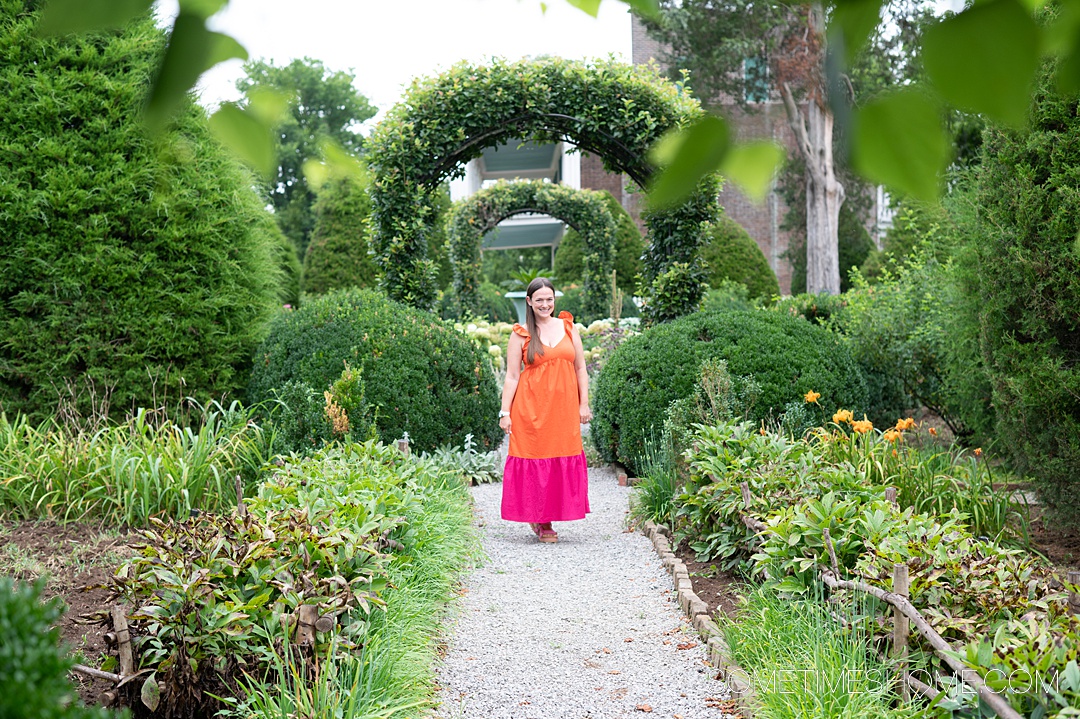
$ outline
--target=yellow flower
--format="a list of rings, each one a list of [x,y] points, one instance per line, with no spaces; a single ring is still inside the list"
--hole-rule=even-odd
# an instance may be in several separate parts
[[[884,433],[883,437],[886,441],[891,443],[901,439],[902,442],[902,434],[899,430],[895,429],[889,429]]]
[[[840,409],[832,416],[832,421],[837,424],[846,422],[850,423],[853,419],[853,415],[850,410]]]
[[[909,417],[907,418],[898,420],[895,429],[900,431],[910,429],[915,426],[915,422],[913,418]]]
[[[821,395],[813,390],[809,390],[804,396],[806,402],[809,403],[817,403],[817,402]]]
[[[862,420],[852,422],[852,429],[857,433],[862,434],[868,432],[874,428],[872,424],[864,414],[864,419]]]

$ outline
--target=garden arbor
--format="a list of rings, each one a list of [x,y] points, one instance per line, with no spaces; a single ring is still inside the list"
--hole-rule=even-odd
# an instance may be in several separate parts
[[[632,66],[612,61],[590,64],[553,58],[535,61],[496,61],[489,65],[459,64],[439,76],[416,80],[404,98],[377,127],[369,143],[368,161],[375,177],[372,188],[373,247],[383,272],[383,287],[392,298],[423,308],[431,307],[435,298],[434,265],[426,256],[426,237],[435,219],[429,197],[441,181],[461,175],[463,164],[488,148],[520,137],[542,142],[565,141],[602,158],[606,169],[627,174],[639,187],[646,188],[655,169],[648,159],[649,150],[666,131],[686,126],[704,114],[698,102],[682,88],[662,78],[654,67]],[[649,242],[644,256],[642,291],[647,318],[663,321],[695,310],[703,291],[701,270],[696,251],[702,236],[702,225],[717,215],[718,178],[709,175],[683,205],[645,213]]]
[[[584,247],[584,312],[586,316],[604,316],[610,297],[610,274],[613,267],[615,222],[607,207],[602,193],[539,181],[512,182],[500,181],[455,204],[448,220],[449,252],[454,272],[454,288],[461,310],[479,311],[477,292],[480,274],[480,254],[482,237],[504,220],[517,214],[534,213],[549,215],[569,225],[582,236]]]

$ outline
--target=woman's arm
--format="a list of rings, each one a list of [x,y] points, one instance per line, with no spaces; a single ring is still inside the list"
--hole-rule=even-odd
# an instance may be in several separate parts
[[[517,334],[512,332],[509,339],[507,354],[506,358],[507,366],[501,401],[501,412],[510,412],[520,377],[523,339]],[[511,417],[507,414],[499,418],[499,424],[505,433],[511,433]]]
[[[579,408],[580,422],[584,424],[589,423],[593,416],[589,405],[588,386],[588,378],[582,343],[578,329],[575,325],[572,329],[572,340],[575,352],[574,366],[576,371],[579,396]]]

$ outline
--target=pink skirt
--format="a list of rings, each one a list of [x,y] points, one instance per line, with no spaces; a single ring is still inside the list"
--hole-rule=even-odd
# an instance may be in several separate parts
[[[584,451],[576,456],[535,459],[508,456],[504,469],[501,515],[504,520],[537,523],[583,519],[589,511],[587,466]]]

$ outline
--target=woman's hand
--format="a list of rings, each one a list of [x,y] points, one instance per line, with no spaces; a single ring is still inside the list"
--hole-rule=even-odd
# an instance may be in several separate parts
[[[591,420],[593,415],[591,409],[588,404],[579,405],[579,410],[580,422],[583,424],[588,424]]]
[[[499,424],[501,428],[505,434],[511,434],[511,427],[512,423],[511,419],[509,415],[503,417],[499,419]]]

